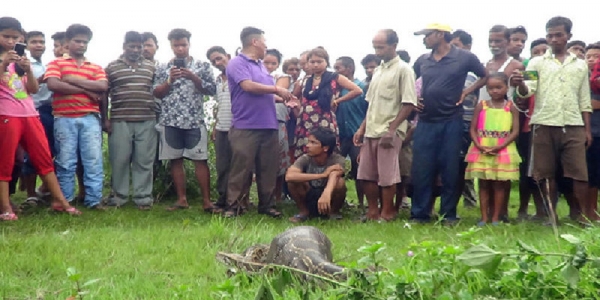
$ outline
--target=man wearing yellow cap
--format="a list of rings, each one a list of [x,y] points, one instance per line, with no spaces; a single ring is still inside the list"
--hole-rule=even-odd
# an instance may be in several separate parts
[[[423,222],[430,222],[432,188],[436,175],[440,172],[442,180],[441,206],[439,214],[444,217],[446,221],[452,222],[457,220],[456,208],[457,200],[454,195],[458,182],[460,164],[458,158],[461,150],[463,126],[463,108],[461,104],[464,98],[484,85],[487,73],[484,67],[476,56],[470,52],[451,45],[452,35],[452,29],[446,24],[434,23],[415,33],[415,35],[424,35],[423,43],[431,52],[420,57],[415,63],[413,68],[417,77],[422,77],[422,82],[419,121],[414,134],[412,179],[414,186],[411,213],[411,218],[416,221]],[[480,79],[470,86],[463,88],[468,72],[472,72]]]

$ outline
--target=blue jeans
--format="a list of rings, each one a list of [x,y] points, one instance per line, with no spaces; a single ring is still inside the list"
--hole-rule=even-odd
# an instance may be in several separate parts
[[[103,182],[104,178],[102,150],[102,133],[99,114],[89,114],[85,116],[73,118],[61,117],[55,118],[54,127],[54,132],[56,156],[55,161],[56,173],[62,192],[68,201],[73,201],[75,193],[75,175],[79,151],[84,172],[83,178],[85,190],[85,197],[84,202],[85,206],[90,207],[100,204],[102,197]]]
[[[456,190],[459,179],[460,167],[459,157],[463,143],[463,120],[462,118],[438,123],[428,123],[420,120],[414,132],[413,152],[412,181],[414,186],[411,210],[411,218],[420,221],[430,221],[432,192],[437,174],[441,174],[442,183],[440,215],[449,220],[457,219],[456,207],[457,205]]]
[[[56,152],[54,145],[54,117],[52,114],[52,108],[50,104],[46,104],[48,105],[43,105],[38,108],[39,117],[45,132],[51,153],[51,156],[54,157]],[[23,175],[28,175],[35,174],[36,171],[31,162],[27,153],[25,153],[24,162],[22,172]]]

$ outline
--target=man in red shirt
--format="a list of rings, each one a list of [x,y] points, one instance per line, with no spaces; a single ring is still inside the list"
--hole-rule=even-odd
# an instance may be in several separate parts
[[[104,177],[102,150],[102,134],[99,102],[103,93],[107,91],[108,85],[105,72],[102,67],[87,60],[84,55],[87,49],[88,44],[92,37],[92,32],[86,25],[74,24],[67,29],[66,36],[69,50],[68,54],[51,62],[44,77],[49,89],[54,92],[52,105],[55,122],[56,172],[62,191],[68,201],[72,201],[74,197],[75,183],[75,174],[77,162],[77,153],[80,152],[84,173],[85,198],[83,204],[92,209],[104,209],[101,205],[103,181]]]

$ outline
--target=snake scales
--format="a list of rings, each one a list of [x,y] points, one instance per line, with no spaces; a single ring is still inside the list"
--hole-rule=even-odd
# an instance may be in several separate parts
[[[254,245],[248,248],[241,254],[235,254],[219,252],[216,255],[217,260],[228,265],[250,273],[255,273],[261,270],[268,265],[278,265],[285,266],[313,274],[330,278],[341,279],[345,277],[343,274],[344,268],[333,263],[332,261],[331,242],[327,236],[316,227],[308,226],[299,226],[287,230],[274,238],[270,245],[262,244]]]

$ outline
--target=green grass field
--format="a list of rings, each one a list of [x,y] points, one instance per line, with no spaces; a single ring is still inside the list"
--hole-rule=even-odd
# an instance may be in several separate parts
[[[82,282],[94,279],[100,280],[84,289],[90,292],[83,299],[218,299],[215,288],[227,280],[226,267],[215,262],[215,252],[220,251],[239,252],[252,244],[269,242],[277,234],[293,226],[285,219],[277,220],[263,217],[251,213],[236,219],[224,219],[202,213],[199,200],[191,200],[192,208],[186,211],[168,212],[164,209],[171,200],[166,200],[149,212],[138,211],[133,205],[102,212],[84,210],[84,215],[80,217],[51,214],[45,211],[38,211],[22,216],[18,222],[0,222],[0,299],[67,299],[74,285],[67,276],[67,268],[76,268]],[[342,221],[310,221],[306,223],[321,228],[332,240],[335,260],[349,262],[359,260],[364,255],[356,251],[359,247],[379,240],[388,246],[382,253],[383,265],[391,269],[412,265],[421,272],[435,271],[439,267],[434,259],[414,265],[406,254],[416,246],[412,244],[426,241],[466,248],[474,239],[495,249],[514,249],[516,240],[521,240],[543,251],[554,252],[564,249],[565,243],[556,237],[552,228],[532,223],[518,223],[496,227],[486,227],[474,233],[471,239],[465,240],[456,234],[469,230],[478,221],[479,211],[460,209],[461,223],[453,228],[436,225],[406,225],[407,211],[403,212],[402,218],[392,223],[355,223],[356,212],[347,214]],[[260,284],[256,282],[236,289],[232,293],[234,299],[252,299]],[[578,234],[581,229],[563,224],[558,232]],[[282,206],[287,217],[296,212],[290,204]],[[513,192],[512,216],[516,214],[517,194]],[[355,198],[353,184],[348,184],[350,201]],[[566,215],[566,205],[561,202],[560,215]],[[20,192],[14,199],[21,202],[25,196]]]

